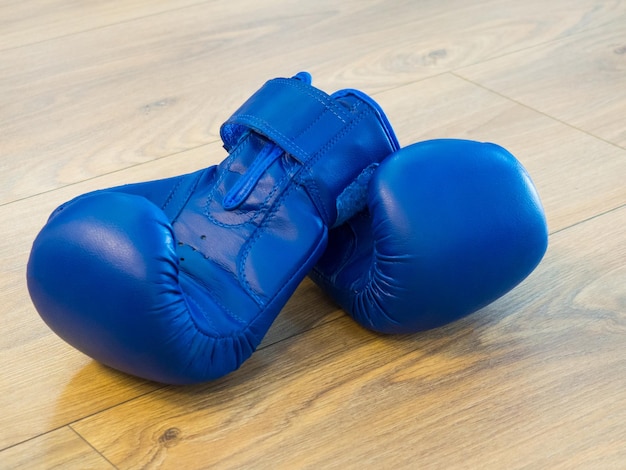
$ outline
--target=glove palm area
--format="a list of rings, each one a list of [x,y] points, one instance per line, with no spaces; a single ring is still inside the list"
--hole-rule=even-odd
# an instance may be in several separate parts
[[[380,108],[371,99],[356,90],[343,90],[330,96],[311,86],[308,73],[290,79],[271,79],[220,128],[228,156],[221,164],[178,177],[108,189],[85,194],[57,208],[35,240],[28,265],[27,279],[32,301],[45,322],[65,341],[98,361],[131,374],[164,383],[183,384],[218,378],[238,368],[255,350],[284,304],[324,251],[329,227],[337,220],[336,198],[366,167],[375,164],[397,148],[397,142]]]

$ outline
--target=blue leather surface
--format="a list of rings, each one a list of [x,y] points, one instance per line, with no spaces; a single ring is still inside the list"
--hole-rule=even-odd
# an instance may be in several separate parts
[[[35,240],[29,260],[27,278],[31,298],[44,321],[64,340],[98,361],[131,374],[161,382],[180,384],[214,379],[238,368],[255,350],[281,308],[326,248],[328,229],[337,218],[336,198],[365,168],[380,161],[399,147],[378,105],[363,94],[349,90],[330,96],[312,87],[305,73],[294,78],[270,80],[223,125],[222,136],[229,155],[221,164],[188,175],[103,190],[81,196],[57,208]]]
[[[547,248],[547,226],[542,206],[532,181],[523,167],[511,154],[500,146],[469,141],[443,139],[414,144],[395,153],[384,161],[374,173],[368,189],[368,208],[330,232],[328,248],[310,276],[363,326],[383,333],[410,333],[443,325],[476,311],[505,294],[528,276],[541,260]]]

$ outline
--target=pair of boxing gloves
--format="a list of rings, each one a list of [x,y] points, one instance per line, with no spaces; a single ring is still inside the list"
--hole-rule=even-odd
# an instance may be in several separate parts
[[[535,269],[547,248],[547,227],[539,197],[527,172],[511,154],[498,145],[462,140],[432,140],[400,148],[390,124],[379,106],[369,96],[350,88],[328,95],[312,86],[309,74],[301,73],[292,78],[268,80],[220,129],[228,157],[218,165],[177,177],[96,191],[74,198],[54,211],[34,242],[26,273],[31,300],[45,322],[65,341],[100,362],[134,375],[164,383],[181,384],[215,379],[236,369],[252,354],[299,283],[308,275],[362,326],[384,333],[410,333],[443,325],[478,310],[511,290]]]

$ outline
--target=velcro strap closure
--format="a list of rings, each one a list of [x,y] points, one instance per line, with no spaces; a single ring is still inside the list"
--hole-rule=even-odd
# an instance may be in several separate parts
[[[278,78],[269,81],[242,105],[227,122],[222,125],[220,132],[226,150],[230,152],[237,144],[242,137],[249,129],[266,137],[300,162],[304,164],[323,147],[350,121],[350,115],[348,110],[325,93],[298,78]]]

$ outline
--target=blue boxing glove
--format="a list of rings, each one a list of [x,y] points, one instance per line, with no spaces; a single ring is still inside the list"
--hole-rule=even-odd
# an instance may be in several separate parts
[[[337,220],[336,198],[367,168],[375,165],[399,147],[384,114],[370,98],[353,89],[328,95],[310,85],[310,76],[304,72],[291,79],[271,79],[244,104],[220,129],[228,156],[220,165],[178,177],[108,189],[82,195],[57,208],[33,243],[26,277],[32,301],[44,321],[65,341],[100,362],[134,375],[164,383],[183,384],[215,379],[238,368],[255,350],[284,304],[323,253],[327,244],[328,230]]]
[[[530,274],[543,257],[547,247],[547,227],[542,205],[530,177],[522,166],[508,151],[497,145],[461,140],[434,140],[411,145],[391,155],[374,172],[362,197],[355,197],[359,192],[358,184],[346,199],[361,199],[365,209],[330,231],[328,248],[311,274],[312,279],[328,293],[361,325],[382,333],[410,333],[443,325],[480,309],[508,292]]]

